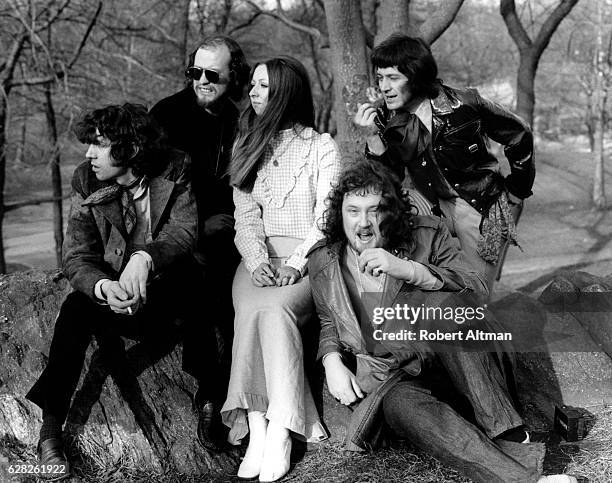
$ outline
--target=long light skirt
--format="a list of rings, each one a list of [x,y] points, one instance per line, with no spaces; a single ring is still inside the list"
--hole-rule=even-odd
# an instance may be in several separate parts
[[[308,277],[303,278],[293,285],[282,287],[255,287],[246,268],[242,262],[236,272],[232,289],[235,312],[234,334],[231,373],[227,397],[221,412],[224,424],[231,428],[228,439],[231,444],[237,444],[248,432],[247,409],[265,412],[267,419],[287,428],[300,438],[312,442],[324,440],[328,435],[320,422],[308,382],[304,374],[302,341],[299,329],[311,319],[314,309]]]

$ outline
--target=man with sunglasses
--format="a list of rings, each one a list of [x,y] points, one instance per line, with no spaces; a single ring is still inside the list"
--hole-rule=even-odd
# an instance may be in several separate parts
[[[208,449],[216,449],[223,438],[222,427],[218,412],[225,398],[230,365],[233,324],[233,309],[231,295],[232,277],[240,259],[234,245],[232,188],[226,175],[237,126],[239,111],[235,103],[242,99],[250,68],[238,43],[229,37],[215,34],[204,38],[195,51],[190,55],[185,74],[187,81],[184,89],[160,101],[151,109],[151,113],[164,130],[169,144],[189,154],[192,160],[192,184],[198,208],[199,230],[196,257],[203,270],[205,281],[202,296],[203,301],[201,327],[194,326],[192,337],[201,341],[203,358],[198,367],[188,367],[184,369],[198,379],[199,387],[194,402],[200,416],[197,432],[200,443]],[[223,343],[211,339],[203,326],[214,323]]]

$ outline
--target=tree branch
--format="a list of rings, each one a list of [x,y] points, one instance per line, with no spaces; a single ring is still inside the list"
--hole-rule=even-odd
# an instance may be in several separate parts
[[[247,4],[254,8],[257,11],[264,15],[270,16],[280,21],[290,27],[294,29],[308,34],[319,40],[322,36],[321,32],[317,28],[304,25],[287,18],[284,14],[263,10],[256,4],[251,0],[245,0]]]
[[[437,40],[452,23],[455,19],[459,10],[464,2],[464,0],[447,0],[435,10],[435,14],[430,15],[428,19],[424,22],[420,28],[421,35],[424,40],[431,45]]]
[[[5,90],[11,89],[9,83],[12,78],[21,50],[27,36],[26,32],[22,29],[22,33],[16,38],[11,47],[4,65],[4,67],[1,72],[0,81]]]
[[[8,203],[4,205],[4,212],[8,212],[25,206],[38,205],[43,203],[54,202],[70,198],[70,194],[67,194],[60,197],[50,197],[38,198],[20,201],[18,202]]]
[[[103,6],[102,1],[103,0],[99,0],[97,8],[83,36],[79,45],[75,51],[72,60],[68,63],[67,68],[68,70],[71,69],[78,59],[83,49],[92,30],[96,23]]]
[[[562,0],[559,4],[549,16],[543,24],[538,33],[533,44],[535,49],[535,54],[538,58],[548,45],[553,34],[562,20],[566,17],[579,0]]]
[[[10,88],[22,86],[31,86],[42,85],[54,82],[59,78],[63,78],[65,74],[61,71],[53,75],[43,76],[26,79],[20,79],[13,81],[9,83]]]
[[[59,7],[54,16],[50,17],[47,21],[33,31],[35,33],[41,32],[42,31],[46,29],[56,21],[68,5],[70,4],[71,0],[65,0],[64,4]]]
[[[531,48],[532,43],[529,37],[521,23],[517,13],[514,0],[500,0],[500,11],[510,35],[521,52],[522,51],[527,50]]]
[[[253,16],[245,22],[236,26],[235,26],[227,32],[230,35],[241,29],[248,27],[253,24],[254,21],[261,15],[261,11],[257,11],[259,12],[255,12]]]
[[[161,34],[163,38],[172,44],[177,47],[181,47],[183,45],[180,41],[173,37],[165,30],[160,26],[156,24],[152,23],[151,26],[152,27]]]

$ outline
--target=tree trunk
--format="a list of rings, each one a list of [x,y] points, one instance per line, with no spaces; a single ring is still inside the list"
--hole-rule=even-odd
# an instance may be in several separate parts
[[[534,87],[537,62],[531,55],[521,53],[517,77],[517,94],[516,113],[520,116],[531,126],[533,125],[535,100],[535,91]]]
[[[0,94],[0,274],[6,273],[7,269],[6,265],[3,235],[4,207],[4,196],[6,165],[6,144],[7,138],[6,134],[7,106],[7,101],[8,93],[1,87],[2,91]]]
[[[605,122],[604,124],[606,101],[604,78],[605,74],[604,70],[603,33],[603,9],[602,2],[597,2],[596,40],[592,63],[593,85],[594,129],[594,168],[592,198],[594,207],[598,210],[606,209],[604,169],[605,153],[604,140]]]
[[[416,32],[411,32],[410,15],[409,10],[410,4],[410,0],[383,0],[379,5],[376,11],[377,25],[377,30],[374,45],[377,45],[392,34],[397,32],[410,35]]]
[[[380,5],[380,0],[362,0],[361,2],[363,23],[370,33],[375,36],[377,33],[377,27],[376,12]]]
[[[547,15],[533,41],[529,36],[517,13],[514,0],[500,0],[500,12],[510,35],[519,51],[520,59],[517,77],[517,113],[522,116],[532,127],[533,123],[535,99],[534,84],[538,64],[542,54],[547,47],[554,33],[563,19],[568,15],[578,0],[560,0],[556,7]]]
[[[345,162],[363,154],[364,140],[354,125],[352,121],[358,103],[365,102],[365,89],[369,84],[365,35],[359,3],[351,0],[325,0],[325,9],[328,27],[334,78],[333,86],[334,92],[334,114],[337,127],[337,140]]]
[[[53,227],[55,244],[56,262],[58,269],[62,266],[63,223],[62,179],[61,178],[60,161],[61,161],[58,142],[57,125],[52,96],[51,85],[47,84],[45,87],[45,110],[50,151],[50,165],[52,192],[53,196],[57,200],[53,202]]]
[[[65,431],[76,443],[71,449],[79,453],[82,465],[92,464],[107,471],[120,461],[142,471],[173,470],[192,475],[234,470],[237,460],[237,450],[216,454],[209,453],[200,446],[196,438],[197,416],[191,404],[196,382],[181,369],[181,347],[176,345],[177,337],[169,337],[166,346],[154,351],[137,342],[120,339],[127,349],[118,353],[123,361],[121,373],[110,374],[93,342],[88,352],[81,379],[71,406]],[[0,350],[0,376],[2,391],[0,398],[0,441],[8,443],[21,454],[10,456],[9,461],[28,461],[22,457],[33,452],[40,426],[40,410],[24,397],[47,363],[48,350],[53,333],[54,319],[69,288],[67,281],[57,272],[28,271],[16,273],[0,279],[0,332],[2,336]],[[0,445],[0,450],[6,449],[6,445]]]
[[[183,33],[179,50],[179,54],[182,61],[179,66],[180,78],[183,76],[183,70],[187,64],[187,60],[189,55],[189,39],[190,21],[189,17],[190,11],[191,0],[184,0],[182,16],[182,31]]]

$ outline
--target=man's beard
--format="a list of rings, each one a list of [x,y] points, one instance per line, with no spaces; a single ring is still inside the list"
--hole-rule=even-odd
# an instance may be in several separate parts
[[[227,96],[223,95],[212,101],[209,101],[202,99],[196,95],[196,101],[199,107],[206,110],[214,112],[218,112],[223,104]]]

